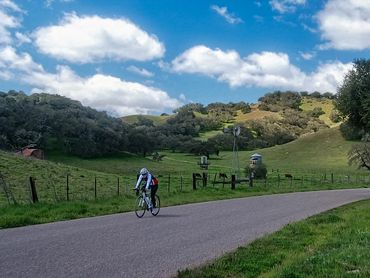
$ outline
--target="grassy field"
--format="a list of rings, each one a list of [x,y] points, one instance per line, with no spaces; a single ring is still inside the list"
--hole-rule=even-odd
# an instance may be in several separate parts
[[[370,213],[370,200],[366,200],[335,209],[296,223],[288,225],[279,231],[255,241],[246,247],[240,247],[235,251],[202,267],[191,270],[182,271],[177,276],[181,278],[192,277],[212,278],[221,277],[370,277]]]
[[[312,110],[317,107],[320,107],[326,113],[322,115],[321,114],[319,118],[323,121],[328,125],[332,127],[338,125],[338,124],[331,121],[330,116],[334,108],[333,101],[328,99],[321,99],[309,98],[305,97],[302,99],[302,103],[300,107],[303,111],[307,111]]]
[[[134,211],[135,196],[132,191],[126,192],[122,192],[118,197],[114,192],[104,197],[100,196],[95,200],[92,193],[87,197],[86,193],[82,195],[82,199],[77,196],[71,196],[69,201],[65,201],[65,198],[58,201],[48,201],[52,195],[47,199],[43,198],[48,195],[44,192],[40,203],[34,204],[11,205],[1,206],[0,215],[0,228],[6,228],[65,220],[116,213]],[[340,184],[320,183],[311,185],[310,183],[292,185],[287,181],[281,182],[279,186],[270,184],[266,184],[262,181],[256,180],[253,187],[248,187],[246,184],[238,185],[235,190],[231,190],[229,185],[224,186],[220,185],[214,186],[210,185],[204,188],[200,184],[197,190],[193,191],[190,187],[184,188],[181,192],[178,185],[172,187],[170,192],[164,181],[159,188],[158,193],[161,198],[161,206],[169,206],[201,202],[234,198],[301,191],[322,190],[348,188],[362,188],[370,185],[370,180],[366,184],[354,184],[344,183]],[[78,187],[82,190],[84,188]]]
[[[259,150],[251,151],[241,151],[238,153],[241,168],[245,168],[249,163],[249,158],[251,154],[257,152],[263,155],[264,162],[270,171],[279,169],[282,172],[286,172],[299,175],[307,173],[321,173],[362,174],[366,174],[365,171],[356,169],[354,166],[349,167],[347,161],[347,154],[351,147],[356,142],[346,141],[342,136],[338,127],[329,129],[319,131],[320,132],[303,136],[297,140],[287,144]],[[166,175],[170,173],[189,175],[194,172],[199,172],[200,170],[197,164],[199,157],[190,154],[167,152],[159,152],[166,155],[161,162],[152,161],[149,157],[145,158],[141,156],[123,154],[112,157],[91,159],[85,159],[57,154],[50,154],[48,158],[53,161],[87,169],[122,175],[131,175],[144,165],[158,175]],[[219,156],[211,156],[210,161],[209,172],[223,172],[230,173],[232,170],[232,152],[221,152]]]
[[[132,115],[128,116],[122,117],[122,121],[129,124],[133,124],[138,122],[138,117],[141,116],[145,117],[145,118],[153,121],[154,125],[160,125],[165,123],[167,119],[171,117],[169,114],[169,116],[165,116],[147,115]]]
[[[7,199],[2,188],[0,188],[0,207],[15,203],[20,204],[15,211],[16,215],[11,214],[14,205],[1,211],[0,217],[4,222],[0,226],[7,227],[24,223],[42,223],[52,221],[133,210],[133,192],[129,190],[134,186],[137,171],[144,166],[150,169],[160,180],[160,192],[164,205],[172,205],[220,199],[286,192],[341,188],[362,187],[370,185],[370,177],[368,172],[348,166],[346,155],[353,142],[344,141],[337,127],[308,135],[288,144],[255,151],[239,151],[240,164],[242,169],[248,164],[250,155],[255,152],[261,153],[268,168],[268,180],[255,181],[254,187],[249,187],[246,183],[237,185],[237,190],[231,192],[229,183],[224,186],[220,184],[213,185],[213,181],[218,181],[217,173],[226,173],[230,178],[232,159],[232,152],[223,152],[218,156],[211,156],[208,172],[208,186],[196,191],[192,191],[192,172],[202,173],[197,164],[199,157],[182,153],[162,152],[165,156],[162,162],[155,162],[149,158],[125,153],[110,157],[91,159],[85,159],[57,154],[49,154],[48,158],[53,161],[29,159],[0,151],[0,171],[4,176],[12,194]],[[44,204],[23,206],[30,203],[29,179],[30,175],[35,178],[39,199]],[[77,207],[77,212],[64,214],[62,207],[67,212],[69,206]],[[286,173],[293,174],[293,179],[284,178]],[[34,218],[38,210],[41,210],[39,219]],[[56,208],[56,213],[48,207],[54,204]],[[121,203],[119,207],[113,205],[117,200]],[[82,213],[78,208],[82,206],[80,202],[84,203]],[[69,196],[70,203],[63,204]],[[41,216],[50,213],[49,217]],[[23,222],[22,217],[29,219]],[[199,181],[198,188],[202,186]]]

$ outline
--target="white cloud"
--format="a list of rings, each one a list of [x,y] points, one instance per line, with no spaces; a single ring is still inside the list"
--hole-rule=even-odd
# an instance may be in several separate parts
[[[21,8],[12,1],[10,0],[1,0],[0,2],[0,6],[6,8],[8,8],[16,12],[24,12]]]
[[[17,54],[15,49],[13,47],[9,46],[5,46],[5,47],[0,48],[0,70],[15,70],[16,72],[20,71],[24,73],[31,73],[35,71],[40,72],[38,71],[43,72],[44,70],[42,66],[34,62],[31,56],[27,53]]]
[[[361,50],[370,48],[370,0],[329,0],[322,11],[317,14],[317,18],[322,39],[327,42],[320,47],[323,48],[333,48],[341,50]]]
[[[353,68],[353,64],[351,63],[344,64],[338,61],[334,62],[330,62],[319,65],[316,71],[306,76],[302,89],[305,87],[307,91],[314,91],[329,92],[336,93],[337,89],[342,83],[346,74]]]
[[[264,20],[264,18],[263,17],[258,15],[254,15],[253,18],[254,18],[256,22],[262,23]]]
[[[53,5],[54,0],[45,0],[45,2],[44,2],[46,7],[51,7],[52,3]]]
[[[17,33],[16,31],[15,36],[17,39],[17,44],[20,45],[26,43],[31,43],[31,39],[29,38],[30,37],[22,33],[18,32]]]
[[[135,66],[132,65],[126,68],[126,69],[131,72],[138,74],[145,77],[153,77],[154,75],[155,74],[143,68],[139,68]]]
[[[126,19],[103,18],[98,16],[82,16],[80,17],[75,14],[66,14],[61,22],[57,25],[40,28],[33,33],[35,44],[40,52],[55,58],[70,61],[68,62],[85,63],[98,62],[105,59],[120,60],[132,60],[145,61],[160,58],[164,55],[165,49],[163,43],[160,42],[156,36],[148,34],[133,23]]]
[[[15,49],[11,47],[5,47],[0,50],[0,78],[7,80],[12,78],[30,85],[34,87],[33,92],[40,92],[55,93],[66,96],[79,101],[84,104],[100,110],[105,110],[115,115],[120,116],[131,114],[138,114],[159,113],[165,110],[172,110],[181,105],[180,101],[169,96],[165,91],[138,83],[125,81],[117,77],[101,74],[95,74],[91,76],[82,77],[77,74],[70,68],[66,66],[58,66],[55,73],[49,73],[44,70],[42,66],[34,62],[29,54],[25,53],[17,54]]]
[[[80,101],[84,104],[100,110],[108,111],[118,116],[133,114],[146,114],[162,112],[167,109],[173,110],[182,104],[176,99],[171,98],[167,93],[159,89],[153,87],[149,87],[139,83],[125,81],[117,77],[108,75],[98,74],[88,77],[80,77],[67,66],[58,66],[56,74],[44,73],[37,73],[24,77],[23,80],[37,89],[50,93],[57,93]]]
[[[306,2],[306,0],[272,0],[269,2],[272,8],[280,13],[286,13],[295,12],[298,5],[304,5]]]
[[[302,23],[302,25],[304,29],[305,30],[306,30],[312,33],[317,33],[317,30],[316,29],[311,27],[306,24]]]
[[[326,91],[335,92],[339,83],[343,80],[345,72],[353,65],[334,62],[320,65],[315,72],[307,74],[302,71],[291,63],[287,54],[271,52],[253,53],[243,58],[234,50],[223,51],[219,49],[214,50],[202,45],[188,49],[172,61],[172,71],[180,73],[185,73],[202,74],[216,79],[221,82],[227,82],[231,87],[250,86],[269,88],[274,88],[316,91]]]
[[[179,99],[183,101],[186,101],[186,96],[184,94],[180,94]]]
[[[310,60],[316,56],[316,52],[312,51],[313,52],[299,52],[300,56],[305,60]]]
[[[255,1],[254,3],[259,9],[262,5],[263,4],[259,1]]]
[[[244,21],[240,18],[239,18],[232,14],[228,12],[228,11],[227,7],[220,7],[216,5],[212,5],[211,8],[213,10],[218,14],[224,18],[227,22],[231,24],[236,24],[241,23]]]
[[[12,15],[11,15],[5,10],[10,9],[16,11],[21,11],[13,2],[9,1],[2,1],[0,4],[0,44],[10,44],[12,41],[11,33],[7,30],[11,28],[16,28],[21,26],[21,20]]]
[[[45,0],[44,3],[47,8],[50,8],[53,4],[55,1],[56,0]],[[73,0],[59,0],[59,2],[63,3],[67,3],[75,1]]]

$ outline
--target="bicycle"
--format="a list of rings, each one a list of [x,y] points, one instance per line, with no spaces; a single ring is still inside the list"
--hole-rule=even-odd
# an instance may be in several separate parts
[[[155,197],[155,201],[156,205],[155,207],[152,206],[151,195],[146,193],[145,187],[141,187],[141,193],[136,200],[135,207],[135,213],[138,218],[142,218],[144,215],[146,211],[150,211],[153,216],[159,215],[158,214],[160,210],[160,199],[158,195],[156,193]]]

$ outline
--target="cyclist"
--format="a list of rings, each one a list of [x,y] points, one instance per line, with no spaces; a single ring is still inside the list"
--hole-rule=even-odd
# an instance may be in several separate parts
[[[152,204],[154,208],[156,207],[155,196],[156,193],[158,189],[158,181],[146,168],[142,168],[140,171],[140,175],[138,177],[137,182],[135,188],[137,195],[138,195],[141,182],[144,180],[146,183],[144,190],[148,190],[150,187],[151,191],[151,196]],[[152,209],[152,207],[149,208]]]

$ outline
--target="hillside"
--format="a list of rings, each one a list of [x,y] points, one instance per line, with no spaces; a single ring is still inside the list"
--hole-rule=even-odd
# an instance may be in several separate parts
[[[333,100],[325,98],[320,99],[304,97],[302,100],[302,103],[300,107],[303,111],[307,111],[312,110],[315,108],[320,108],[326,113],[322,115],[320,115],[319,119],[323,121],[328,125],[332,127],[337,125],[339,124],[333,122],[330,118],[330,114],[331,114],[334,108]]]
[[[286,144],[249,152],[241,152],[240,156],[241,160],[248,161],[249,156],[254,152],[260,153],[263,157],[264,161],[269,169],[279,169],[284,171],[301,172],[314,172],[317,170],[322,172],[326,171],[329,172],[344,173],[367,173],[363,170],[358,170],[354,167],[348,166],[347,159],[347,154],[351,147],[351,146],[357,142],[346,141],[340,132],[338,127],[322,130],[316,133],[305,135],[294,141]]]
[[[121,194],[125,192],[134,185],[137,171],[142,167],[148,167],[160,180],[165,191],[170,175],[172,186],[179,186],[181,174],[189,189],[191,185],[191,175],[195,172],[202,172],[198,165],[199,156],[183,153],[166,151],[160,153],[164,155],[163,161],[155,162],[149,157],[145,157],[124,153],[102,158],[86,159],[54,153],[48,156],[53,161],[44,161],[21,157],[17,155],[0,151],[0,171],[5,177],[12,190],[16,200],[29,200],[29,176],[36,177],[36,184],[42,200],[66,200],[66,181],[68,173],[70,199],[94,199],[94,180],[97,176],[97,189],[99,198],[113,196],[117,193],[117,179],[120,178]],[[311,175],[318,177],[324,174],[329,175],[333,173],[342,180],[346,179],[345,175],[358,175],[363,176],[368,175],[367,171],[347,166],[347,152],[355,142],[345,141],[337,127],[304,136],[288,144],[252,151],[239,151],[239,158],[241,170],[248,165],[250,155],[256,152],[262,154],[264,163],[267,165],[269,177],[276,176],[277,170],[282,174],[291,172],[294,176]],[[213,178],[214,173],[230,173],[232,169],[232,159],[233,155],[231,151],[220,152],[219,156],[213,155],[209,159],[210,165],[208,171]],[[0,204],[8,203],[3,191],[0,187]]]
[[[66,199],[66,186],[67,174],[69,180],[70,198],[73,199],[77,197],[81,199],[93,199],[94,183],[95,176],[99,180],[97,185],[99,194],[111,196],[111,192],[116,190],[115,184],[117,183],[117,175],[91,170],[80,168],[65,164],[57,163],[45,160],[40,160],[32,158],[27,158],[11,153],[0,151],[0,172],[4,177],[14,196],[17,202],[23,202],[30,199],[29,178],[31,176],[36,179],[36,186],[38,190],[40,199],[45,200],[53,201]],[[0,184],[0,205],[7,202],[4,192],[2,184]]]
[[[172,116],[166,116],[148,115],[128,115],[130,116],[125,116],[121,118],[124,123],[133,124],[138,123],[140,118],[141,117],[145,119],[147,119],[153,122],[154,125],[160,125],[166,122],[167,119],[171,117]]]
[[[269,169],[280,169],[281,171],[306,172],[315,172],[318,168],[321,172],[326,171],[332,171],[338,173],[367,173],[362,170],[358,170],[354,167],[349,167],[347,163],[347,154],[351,147],[355,142],[346,141],[341,134],[338,127],[307,135],[287,144],[251,151],[239,151],[240,166],[243,168],[248,164],[250,155],[257,152],[263,155],[263,159]],[[198,164],[199,156],[176,152],[164,151],[159,153],[166,155],[161,162],[152,161],[150,157],[145,158],[133,155],[129,156],[124,154],[111,157],[91,159],[83,159],[72,156],[68,157],[60,155],[51,157],[52,160],[62,162],[70,165],[122,175],[133,175],[139,168],[144,166],[149,168],[155,173],[162,175],[181,173],[190,177],[192,172],[200,172]],[[219,156],[213,155],[210,158],[210,163],[209,172],[230,172],[232,164],[232,151],[222,151]]]

